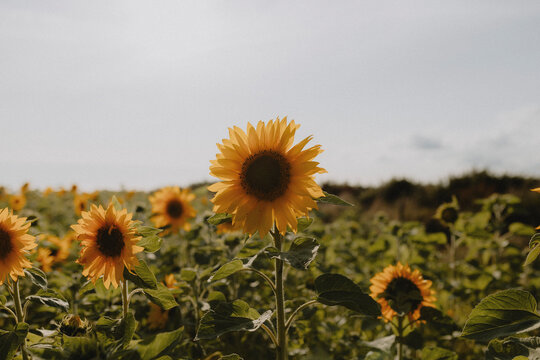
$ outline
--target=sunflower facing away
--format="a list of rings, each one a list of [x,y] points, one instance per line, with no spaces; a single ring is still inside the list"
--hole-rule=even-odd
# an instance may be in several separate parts
[[[435,291],[431,289],[432,282],[423,278],[421,273],[416,268],[413,272],[408,265],[403,265],[398,262],[396,266],[390,265],[371,279],[370,294],[381,306],[381,310],[383,317],[386,321],[392,320],[394,316],[407,314],[410,322],[420,319],[420,309],[425,306],[430,307],[434,307],[435,297]]]
[[[8,210],[8,208],[0,209],[0,284],[1,286],[8,276],[15,282],[19,276],[24,276],[23,268],[32,268],[30,261],[24,256],[32,249],[36,247],[35,237],[27,233],[31,223],[26,223],[26,218],[13,215],[13,212]]]
[[[170,226],[170,231],[176,231],[181,228],[187,231],[190,230],[190,225],[188,219],[192,218],[197,214],[191,204],[195,197],[188,189],[181,189],[176,186],[174,187],[165,187],[157,191],[157,192],[148,198],[152,206],[152,212],[154,215],[150,218],[156,227]]]
[[[72,226],[82,247],[79,258],[77,262],[84,266],[82,274],[95,283],[102,275],[104,286],[108,289],[111,283],[116,289],[123,278],[124,267],[130,270],[139,263],[135,255],[144,249],[136,244],[141,238],[136,236],[135,223],[131,220],[132,214],[125,209],[118,211],[111,204],[105,209],[101,206],[92,205],[90,211],[82,213],[82,217],[77,224]]]
[[[315,199],[324,196],[322,190],[314,181],[314,174],[327,172],[312,160],[323,151],[318,145],[303,149],[312,138],[311,135],[293,146],[295,132],[300,127],[293,121],[287,123],[287,117],[265,123],[259,121],[256,128],[248,123],[246,132],[236,126],[229,129],[230,139],[223,139],[223,144],[217,144],[220,151],[216,156],[216,160],[211,161],[210,174],[223,180],[208,187],[209,191],[217,192],[212,200],[214,204],[213,211],[217,213],[227,213],[232,214],[233,227],[252,234],[258,231],[261,237],[267,234],[275,222],[278,231],[284,234],[289,226],[295,233],[297,229],[297,217],[306,216],[311,209],[318,208]]]

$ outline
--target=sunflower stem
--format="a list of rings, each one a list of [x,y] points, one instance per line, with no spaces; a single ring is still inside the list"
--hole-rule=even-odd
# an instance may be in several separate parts
[[[19,285],[18,281],[13,281],[13,297],[15,306],[15,310],[17,318],[17,323],[22,322],[24,322],[24,316],[20,298],[20,294]],[[21,349],[23,360],[28,360],[28,354],[27,354],[25,342],[24,341],[22,345],[21,343]]]
[[[287,346],[287,342],[285,320],[284,301],[285,303],[284,294],[283,260],[276,258],[275,261],[275,282],[276,290],[275,294],[276,302],[277,324],[277,339],[278,343],[276,360],[287,360],[288,355]],[[280,252],[282,249],[282,237],[274,224],[274,228],[271,233],[273,237],[275,246]]]
[[[402,340],[403,342],[403,330],[404,332],[403,323],[403,316],[398,316],[398,328],[397,326],[398,334],[398,360],[402,360],[403,358],[403,345]]]
[[[128,285],[128,281],[129,280],[125,279],[122,286],[122,299],[123,311],[123,315],[124,319],[127,315],[129,310]]]
[[[317,303],[317,300],[310,300],[298,307],[290,316],[286,323],[286,333],[287,333],[294,320],[294,319],[300,311],[309,306],[315,303]]]

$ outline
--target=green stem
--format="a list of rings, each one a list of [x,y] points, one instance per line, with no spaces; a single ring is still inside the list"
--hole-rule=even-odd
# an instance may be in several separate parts
[[[123,313],[123,317],[125,318],[127,316],[129,309],[128,288],[128,281],[129,280],[125,279],[122,285],[122,297]]]
[[[403,337],[403,329],[404,331],[403,324],[403,318],[402,316],[398,316],[398,360],[402,360],[403,358],[403,343],[402,345]]]
[[[283,261],[277,257],[275,260],[275,284],[276,290],[275,294],[276,302],[277,326],[277,338],[278,344],[276,360],[287,360],[288,354],[287,345],[284,304],[285,301],[284,296],[284,292]],[[271,233],[274,239],[275,246],[280,252],[282,249],[282,236],[274,225],[274,229]]]
[[[248,271],[253,272],[257,274],[263,278],[271,288],[275,296],[276,292],[276,288],[275,285],[271,279],[259,270],[252,268],[244,268],[240,270],[239,271],[239,272],[244,271]]]
[[[17,318],[17,323],[22,322],[24,322],[24,317],[20,298],[20,294],[19,285],[18,281],[14,281],[13,284],[13,297],[15,306],[15,310]],[[25,340],[21,346],[21,349],[23,360],[29,360],[28,356],[25,343],[26,339]]]
[[[307,302],[298,307],[291,315],[287,321],[286,324],[286,334],[292,324],[295,317],[300,311],[309,306],[315,303],[317,303],[317,300],[311,300]]]

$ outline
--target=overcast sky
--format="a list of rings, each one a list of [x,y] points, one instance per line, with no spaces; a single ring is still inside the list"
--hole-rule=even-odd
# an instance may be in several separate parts
[[[287,115],[301,124],[296,141],[313,133],[315,142],[326,150],[318,159],[329,173],[317,178],[367,185],[403,176],[422,181],[438,181],[473,168],[540,176],[540,1],[290,1],[184,1],[111,1],[51,1],[1,0],[0,11],[0,184],[14,189],[26,181],[39,188],[75,184],[87,189],[149,189],[169,184],[185,185],[210,179],[208,165],[217,152],[216,143],[229,136],[226,128]]]

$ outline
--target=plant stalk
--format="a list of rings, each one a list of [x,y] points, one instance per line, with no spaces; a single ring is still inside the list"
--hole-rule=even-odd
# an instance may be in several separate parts
[[[122,290],[122,299],[123,311],[123,315],[124,319],[127,315],[129,310],[128,285],[128,281],[126,278],[123,283]]]
[[[17,318],[17,323],[22,322],[24,322],[24,316],[21,303],[19,285],[18,281],[15,281],[11,284],[13,284],[13,297],[15,306],[15,310]],[[27,352],[25,344],[26,340],[26,338],[21,346],[21,349],[23,360],[28,360],[29,358]]]
[[[284,292],[283,261],[277,257],[275,260],[275,284],[276,290],[275,294],[276,304],[277,326],[277,337],[278,344],[276,358],[278,360],[287,360],[288,356],[287,345],[284,304],[285,301],[284,296]],[[271,232],[274,239],[275,246],[280,252],[282,249],[282,238],[275,225],[273,231]]]
[[[398,315],[398,360],[402,360],[403,358],[403,345],[402,340],[403,342],[403,329],[404,331],[403,324],[403,317]]]

